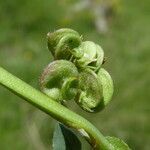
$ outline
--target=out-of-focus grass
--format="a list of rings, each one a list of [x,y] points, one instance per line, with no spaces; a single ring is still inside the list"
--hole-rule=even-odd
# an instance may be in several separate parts
[[[150,13],[149,8],[150,2],[147,0],[140,1],[140,0],[133,1],[129,0],[122,2],[122,10],[118,16],[112,22],[109,33],[105,35],[99,35],[96,31],[90,19],[84,14],[78,17],[70,23],[66,25],[62,25],[62,21],[65,15],[68,4],[64,4],[62,1],[54,0],[47,1],[47,0],[40,1],[30,0],[15,0],[11,1],[7,0],[4,1],[0,0],[0,64],[5,68],[25,81],[34,87],[39,88],[38,83],[38,78],[44,67],[46,65],[53,59],[47,48],[46,37],[46,33],[62,27],[70,27],[78,31],[83,34],[85,40],[91,40],[97,42],[103,47],[107,61],[104,66],[110,73],[114,81],[115,89],[113,100],[109,106],[103,111],[97,114],[88,114],[75,107],[74,109],[87,118],[94,124],[106,135],[116,136],[121,138],[127,142],[132,149],[141,150],[148,150],[150,146],[149,144],[150,138],[150,121],[149,117],[150,111],[149,103],[150,97],[150,66],[149,68],[150,60],[149,58],[150,54],[150,18],[149,20]],[[13,149],[17,150],[24,149],[49,149],[52,135],[53,124],[53,119],[38,110],[25,102],[2,87],[0,87],[0,149],[5,150]]]

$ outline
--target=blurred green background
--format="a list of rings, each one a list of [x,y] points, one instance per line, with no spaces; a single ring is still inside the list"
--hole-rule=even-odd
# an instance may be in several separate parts
[[[66,18],[68,11],[77,1],[69,0],[0,0],[0,65],[6,69],[39,90],[38,80],[43,68],[53,59],[47,47],[47,41],[46,36],[47,32],[56,30],[57,28],[68,27],[76,30],[83,35],[84,39],[94,41],[103,47],[107,61],[104,66],[110,73],[114,81],[115,91],[112,102],[110,104],[106,109],[99,113],[95,114],[84,113],[78,106],[74,106],[73,110],[84,116],[89,120],[106,135],[119,137],[129,144],[130,147],[134,150],[150,150],[150,63],[150,0],[125,0],[120,3],[120,11],[114,16],[111,19],[108,32],[104,34],[100,34],[96,29],[93,23],[92,14],[87,10],[82,11],[77,15],[73,15],[70,20]],[[54,127],[55,121],[50,117],[32,106],[2,87],[0,87],[0,150],[46,150],[51,149],[51,145],[52,131]]]

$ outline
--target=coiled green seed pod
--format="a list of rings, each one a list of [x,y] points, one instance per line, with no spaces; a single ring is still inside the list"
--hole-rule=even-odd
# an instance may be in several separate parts
[[[105,108],[112,98],[114,88],[113,86],[113,82],[110,75],[109,74],[105,69],[101,68],[96,75],[91,69],[87,69],[80,72],[79,79],[79,86],[78,93],[76,97],[76,101],[81,108],[89,112],[97,112]]]
[[[47,35],[48,41],[48,47],[52,54],[53,54],[55,60],[56,59],[64,59],[69,60],[71,57],[72,56],[71,51],[72,49],[78,47],[81,43],[81,36],[78,34],[79,33],[71,29],[66,28],[62,28],[64,29],[56,30],[56,31],[52,33],[48,33]]]
[[[79,87],[77,95],[75,100],[81,108],[89,112],[97,112],[103,108],[103,91],[102,86],[100,82],[100,81],[97,76],[92,70],[88,69],[84,70],[82,70],[79,75]]]
[[[95,71],[97,71],[101,66],[103,62],[104,58],[104,53],[101,47],[93,42],[91,41],[84,41],[86,42],[82,42],[80,46],[77,48],[75,48],[75,52],[78,53],[80,52],[80,57],[77,57],[76,60],[76,65],[81,68],[85,68],[87,67]]]
[[[78,71],[74,64],[68,61],[64,60],[56,60],[48,65],[45,69],[40,79],[40,85],[41,89],[45,94],[49,96],[55,100],[59,102],[66,100],[74,99],[75,96],[77,92],[78,80]]]
[[[59,102],[66,100],[74,99],[81,108],[89,112],[97,112],[101,110],[108,104],[111,99],[113,92],[113,83],[111,78],[107,71],[101,68],[104,61],[104,52],[100,46],[91,41],[87,41],[83,42],[81,36],[75,31],[71,29],[64,28],[56,31],[52,33],[48,33],[47,38],[48,36],[48,47],[53,55],[55,60],[58,60],[52,63],[47,67],[42,75],[40,82],[41,84],[41,88],[43,92]]]

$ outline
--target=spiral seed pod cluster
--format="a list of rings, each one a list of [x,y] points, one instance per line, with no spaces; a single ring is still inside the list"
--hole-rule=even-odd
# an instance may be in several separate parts
[[[97,112],[101,110],[108,104],[112,97],[113,93],[113,83],[110,75],[106,70],[102,68],[102,66],[104,59],[104,52],[102,48],[97,44],[91,41],[83,41],[82,36],[79,35],[79,33],[71,29],[63,28],[65,29],[56,30],[55,32],[47,34],[48,43],[48,47],[51,52],[53,56],[55,61],[54,61],[47,66],[41,76],[40,80],[41,90],[46,94],[55,100],[61,103],[68,100],[75,100],[80,107],[86,111],[91,112]]]

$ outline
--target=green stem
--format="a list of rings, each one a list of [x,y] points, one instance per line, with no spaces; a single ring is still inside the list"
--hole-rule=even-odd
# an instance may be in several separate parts
[[[106,139],[98,130],[97,128],[88,121],[79,115],[71,111],[65,107],[58,103],[53,100],[49,97],[37,90],[32,87],[18,78],[11,74],[1,67],[0,68],[0,84],[4,86],[10,90],[38,108],[51,116],[57,120],[68,126],[73,128],[81,132],[82,131],[83,136],[87,139],[94,149],[99,150],[113,150],[114,148],[112,146]]]

